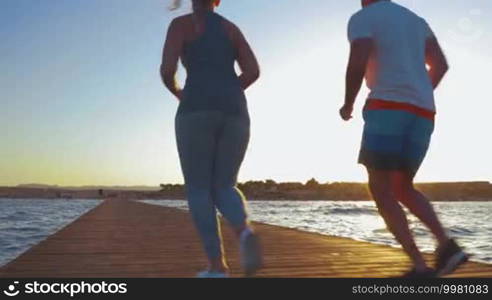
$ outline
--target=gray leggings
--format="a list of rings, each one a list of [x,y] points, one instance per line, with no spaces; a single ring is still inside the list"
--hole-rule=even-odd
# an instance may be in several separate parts
[[[178,150],[185,183],[187,197],[191,214],[204,245],[205,250],[209,259],[217,259],[223,255],[222,242],[217,214],[217,209],[233,227],[244,226],[247,222],[247,216],[244,197],[240,190],[236,188],[237,176],[248,145],[250,133],[250,122],[247,114],[238,116],[234,115],[228,115],[218,111],[201,111],[181,114],[177,114],[175,123]]]

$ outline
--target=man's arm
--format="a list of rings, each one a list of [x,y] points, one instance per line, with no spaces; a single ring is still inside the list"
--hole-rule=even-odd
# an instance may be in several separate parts
[[[167,89],[181,101],[181,89],[178,84],[175,77],[177,70],[179,59],[182,52],[184,41],[177,21],[175,19],[170,25],[168,31],[166,41],[164,47],[161,67],[160,68],[160,72],[162,80]]]
[[[350,56],[346,74],[346,85],[345,102],[340,112],[342,118],[347,121],[352,118],[353,107],[357,96],[361,88],[370,56],[373,49],[373,41],[369,38],[362,38],[353,41],[351,44]]]
[[[438,40],[434,37],[429,37],[426,42],[426,63],[429,67],[428,72],[432,82],[433,87],[435,90],[447,72],[449,68],[446,58],[439,44]]]

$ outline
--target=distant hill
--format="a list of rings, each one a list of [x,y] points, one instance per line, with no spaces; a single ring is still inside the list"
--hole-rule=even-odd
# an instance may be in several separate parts
[[[66,187],[54,185],[34,184],[25,184],[15,187],[0,187],[0,197],[13,198],[76,198],[80,199],[109,198],[144,199],[168,199],[172,200],[185,199],[184,186],[180,184],[162,184],[158,187],[144,186],[96,186]],[[371,199],[366,183],[335,182],[325,183],[320,183],[313,178],[305,183],[297,182],[290,182],[278,183],[273,180],[257,181],[250,181],[237,184],[249,200],[331,200],[342,201],[347,200],[354,201]],[[492,201],[492,183],[485,182],[458,182],[436,183],[423,183],[417,184],[418,189],[428,196],[432,201]]]
[[[17,188],[38,189],[52,189],[75,190],[97,190],[101,189],[106,190],[133,191],[157,191],[161,188],[154,186],[62,186],[54,185],[38,184],[34,183],[32,184],[21,184],[16,186]]]

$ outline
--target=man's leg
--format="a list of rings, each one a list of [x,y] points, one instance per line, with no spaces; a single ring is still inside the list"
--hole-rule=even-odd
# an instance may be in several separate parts
[[[380,213],[384,220],[389,230],[395,237],[398,242],[402,245],[403,249],[410,258],[414,266],[416,271],[423,271],[427,269],[426,263],[422,255],[416,245],[408,224],[408,221],[404,212],[394,194],[392,186],[394,181],[394,172],[378,170],[368,168],[370,190]]]
[[[433,207],[430,202],[422,193],[415,189],[413,181],[415,177],[409,173],[403,172],[398,172],[395,176],[396,181],[395,186],[395,193],[399,201],[408,208],[410,212],[416,216],[423,223],[429,228],[436,238],[439,246],[443,246],[448,243],[450,239],[437,216]]]
[[[435,267],[437,276],[441,276],[450,274],[469,259],[469,255],[465,253],[461,247],[454,240],[449,237],[439,220],[429,200],[421,193],[414,188],[413,181],[413,176],[400,172],[395,176],[397,177],[395,185],[398,199],[433,232],[438,242],[438,246],[436,250],[437,261]]]

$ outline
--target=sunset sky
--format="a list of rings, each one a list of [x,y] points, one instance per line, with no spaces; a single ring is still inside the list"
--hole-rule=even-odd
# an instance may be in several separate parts
[[[174,117],[178,104],[162,86],[158,72],[166,29],[171,19],[190,10],[189,3],[175,13],[166,10],[169,0],[1,0],[0,5],[0,97],[0,185],[35,183],[67,185],[152,185],[182,182],[174,135]],[[224,0],[218,11],[240,27],[256,52],[262,68],[262,78],[247,92],[252,123],[252,141],[240,175],[240,181],[251,180],[304,181],[313,177],[321,181],[366,181],[364,168],[356,163],[362,129],[361,108],[368,90],[363,91],[358,99],[355,119],[347,124],[338,118],[338,109],[343,100],[345,67],[348,54],[346,30],[349,17],[360,8],[360,0],[278,0]],[[488,0],[401,0],[396,2],[407,6],[429,21],[449,58],[451,70],[436,93],[438,112],[435,135],[430,151],[418,177],[418,181],[492,181],[492,103],[490,75],[492,68],[492,2]]]

